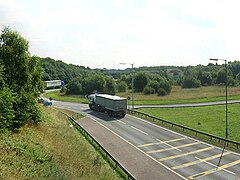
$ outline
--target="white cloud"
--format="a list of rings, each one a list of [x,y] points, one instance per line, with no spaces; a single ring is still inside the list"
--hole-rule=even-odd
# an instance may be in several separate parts
[[[238,18],[240,14],[238,10],[240,3],[236,0],[203,0],[199,1],[181,0],[144,0],[86,1],[68,0],[70,1],[56,0],[47,1],[27,0],[23,1],[15,0],[0,0],[0,26],[5,25],[17,30],[30,41],[30,49],[33,54],[41,56],[49,56],[56,59],[62,59],[64,62],[94,67],[120,68],[119,62],[134,62],[136,66],[151,65],[184,65],[207,64],[210,57],[232,59],[238,59],[240,56],[238,49],[240,26],[238,22]]]

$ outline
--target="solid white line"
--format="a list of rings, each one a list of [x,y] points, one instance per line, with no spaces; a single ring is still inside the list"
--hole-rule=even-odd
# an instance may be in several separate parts
[[[125,125],[126,125],[126,123],[120,120],[117,120],[117,122],[119,122]]]
[[[171,145],[165,142],[158,139],[155,139],[158,141],[162,143],[162,144],[166,144],[168,146],[177,150],[181,152],[182,150],[174,147],[174,146]]]
[[[153,160],[160,165],[164,167],[169,170],[183,179],[187,180],[188,179],[183,176],[179,174],[175,171],[165,165],[158,161],[148,154],[142,150],[140,149],[136,146],[131,143],[122,137],[118,134],[113,131],[98,121],[93,118],[89,116],[86,117],[88,117],[96,122],[111,132],[127,143],[141,152]]]
[[[149,134],[133,126],[130,127],[146,135],[147,135]]]
[[[195,157],[196,159],[201,161],[214,167],[217,168],[217,166],[207,161],[200,159],[202,158]],[[218,168],[220,169],[227,172],[232,174],[234,175],[237,174],[233,172],[223,168],[219,167]]]

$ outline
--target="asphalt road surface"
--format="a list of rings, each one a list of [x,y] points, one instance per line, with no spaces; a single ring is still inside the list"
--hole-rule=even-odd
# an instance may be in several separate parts
[[[163,179],[163,177],[170,177],[167,179],[170,179],[172,173],[182,179],[240,179],[240,154],[225,150],[222,159],[220,166],[216,169],[222,150],[220,148],[213,146],[192,138],[179,134],[130,115],[126,115],[125,118],[117,119],[98,112],[90,111],[87,104],[70,103],[54,101],[53,106],[59,108],[68,109],[80,113],[93,120],[96,124],[100,124],[107,130],[112,132],[116,135],[139,151],[143,158],[149,157],[156,162],[154,166],[159,166],[160,170],[162,168],[168,169],[163,174],[156,177],[152,171],[147,178],[136,170],[133,174],[137,179]],[[93,131],[92,132],[96,137],[102,133]],[[128,154],[130,159],[135,157],[134,154]],[[159,167],[150,167],[155,170]],[[128,153],[127,149],[125,153],[126,155]],[[88,130],[91,130],[90,125]],[[104,139],[110,138],[109,136]],[[137,163],[135,168],[137,169]]]
[[[218,105],[222,105],[226,104],[226,101],[219,101],[215,102],[209,102],[197,103],[181,104],[177,104],[161,105],[135,105],[134,107],[135,109],[144,108],[175,108],[192,107],[196,107],[207,106]],[[229,99],[228,104],[233,104],[240,103],[240,100],[230,100]],[[131,108],[131,106],[128,107]]]

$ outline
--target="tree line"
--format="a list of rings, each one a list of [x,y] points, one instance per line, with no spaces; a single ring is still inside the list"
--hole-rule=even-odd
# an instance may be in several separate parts
[[[13,129],[18,128],[27,122],[39,122],[41,114],[37,104],[37,98],[39,94],[43,87],[43,84],[41,80],[43,74],[43,70],[40,65],[38,57],[31,56],[28,50],[29,44],[19,33],[10,29],[6,27],[2,31],[0,38],[0,129]]]
[[[226,83],[226,70],[224,64],[222,65],[210,63],[206,66],[202,65],[182,67],[172,66],[146,67],[134,68],[133,73],[131,68],[124,71],[120,70],[115,70],[111,75],[110,70],[102,69],[95,69],[85,68],[81,66],[68,65],[68,64],[48,58],[42,59],[42,66],[45,70],[45,74],[50,77],[49,79],[59,78],[60,79],[67,79],[67,85],[64,91],[68,94],[89,94],[96,90],[101,93],[115,94],[117,92],[125,92],[129,89],[130,91],[132,87],[132,77],[134,80],[134,92],[141,92],[145,94],[156,94],[160,96],[164,96],[170,94],[173,85],[181,86],[183,88],[197,88],[202,86],[221,85]],[[232,62],[229,62],[227,66],[227,78],[229,86],[236,86],[240,85],[240,62],[236,61]],[[66,74],[66,76],[61,78],[61,74]],[[52,73],[48,73],[51,71],[45,69],[51,69]],[[64,70],[60,68],[64,66]],[[48,64],[52,64],[49,67]],[[46,78],[46,75],[42,76]]]
[[[40,58],[40,63],[43,69],[44,69],[44,73],[42,77],[43,82],[44,81],[53,80],[59,79],[63,81],[67,84],[68,83],[76,77],[84,75],[88,74],[86,73],[92,70],[88,67],[86,68],[83,66],[81,66],[70,64],[65,63],[60,60],[55,60],[49,57],[45,57],[47,58]]]

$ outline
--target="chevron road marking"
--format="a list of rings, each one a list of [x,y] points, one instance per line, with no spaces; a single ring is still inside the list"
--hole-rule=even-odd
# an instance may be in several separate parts
[[[138,147],[145,147],[155,145],[162,144],[166,143],[173,142],[185,139],[188,139],[184,137],[184,138],[173,139],[171,140],[166,141],[162,141],[154,143],[150,143],[146,144],[138,145]]]
[[[190,155],[205,151],[215,148],[213,147],[209,147],[205,148],[194,151],[189,152],[182,154],[171,156],[159,159],[157,160],[162,161],[169,160],[181,157]]]
[[[149,154],[153,153],[157,153],[166,151],[176,149],[190,146],[198,144],[200,144],[200,142],[196,142],[194,143],[186,144],[175,147],[168,148],[159,150],[148,151],[147,153]]]
[[[222,166],[220,166],[217,170],[216,168],[206,171],[196,174],[192,176],[189,176],[188,179],[194,179],[198,177],[198,178],[201,177],[208,175],[221,170],[225,169],[240,163],[240,160],[237,160],[228,164],[226,164]]]
[[[217,158],[221,156],[221,154],[219,154],[206,158],[191,162],[187,163],[177,166],[172,167],[172,169],[177,169],[186,167],[194,165],[200,163],[204,162]],[[229,154],[230,154],[230,152],[227,152],[223,153],[223,156]]]

